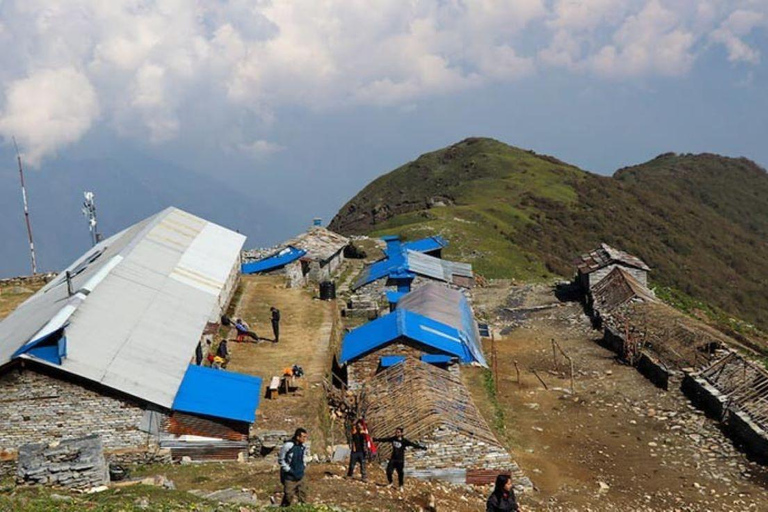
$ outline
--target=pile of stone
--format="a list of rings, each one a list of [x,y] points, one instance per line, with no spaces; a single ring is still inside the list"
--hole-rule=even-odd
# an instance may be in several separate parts
[[[249,454],[252,456],[260,456],[262,457],[274,452],[276,448],[282,445],[290,436],[285,430],[258,430],[251,433],[250,439]]]
[[[51,443],[33,443],[20,446],[18,454],[17,479],[18,483],[55,485],[75,489],[87,489],[104,485],[109,482],[108,467],[104,456],[101,436],[93,434],[89,436]]]
[[[360,317],[370,319],[376,319],[379,315],[379,305],[375,297],[369,294],[355,294],[351,296],[346,305],[345,316],[350,317]]]

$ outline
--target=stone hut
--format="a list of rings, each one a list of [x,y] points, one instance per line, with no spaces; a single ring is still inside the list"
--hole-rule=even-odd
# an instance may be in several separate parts
[[[181,450],[190,446],[183,443],[188,435],[209,437],[207,453],[236,458],[235,448],[246,449],[248,434],[260,398],[260,378],[191,365],[197,344],[214,329],[237,284],[244,236],[174,208],[169,208],[97,244],[0,323],[0,420],[0,446],[14,451],[22,444],[54,441],[66,437],[100,433],[106,450],[152,450],[158,446]]]
[[[358,388],[395,358],[401,359],[405,356],[420,358],[433,364],[449,365],[453,363],[486,365],[479,333],[469,302],[461,292],[433,283],[429,283],[399,299],[395,310],[348,333],[343,340],[339,362],[347,365],[347,385],[354,390]]]
[[[416,477],[444,479],[457,483],[467,483],[473,479],[473,474],[491,473],[510,472],[517,477],[521,476],[519,468],[483,419],[457,372],[448,372],[411,356],[381,372],[365,384],[363,408],[373,437],[386,437],[394,435],[396,427],[403,427],[407,438],[428,445],[426,451],[412,449],[406,451],[406,473]],[[386,443],[379,446],[385,461],[391,449]]]
[[[305,255],[301,257],[302,273],[307,282],[317,283],[329,280],[337,272],[344,260],[344,250],[349,244],[349,239],[341,235],[320,226],[313,226],[305,232],[288,241],[286,245],[305,251]]]
[[[588,305],[591,310],[595,323],[598,328],[602,325],[603,319],[609,317],[618,308],[632,301],[639,302],[656,302],[655,293],[636,280],[634,276],[622,267],[616,266],[609,274],[594,285],[588,297]]]
[[[603,243],[598,249],[582,255],[576,261],[578,282],[586,292],[591,291],[593,287],[609,274],[614,268],[619,267],[623,269],[628,273],[641,285],[647,288],[648,284],[647,274],[651,270],[641,259]]]

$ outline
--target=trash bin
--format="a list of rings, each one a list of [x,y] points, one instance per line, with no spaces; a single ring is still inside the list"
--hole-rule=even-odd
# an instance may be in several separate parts
[[[330,300],[336,298],[335,283],[332,281],[325,281],[320,283],[320,300]]]

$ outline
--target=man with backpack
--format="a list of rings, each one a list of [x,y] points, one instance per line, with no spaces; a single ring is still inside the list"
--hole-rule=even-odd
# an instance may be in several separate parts
[[[293,437],[285,443],[281,448],[278,455],[278,462],[280,466],[280,478],[283,485],[284,494],[281,506],[289,506],[294,503],[306,503],[306,489],[303,480],[305,469],[305,456],[306,450],[305,443],[308,439],[308,432],[303,428],[297,428]]]

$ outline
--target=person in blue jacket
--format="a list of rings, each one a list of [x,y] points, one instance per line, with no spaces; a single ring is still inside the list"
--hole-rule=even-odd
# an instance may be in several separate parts
[[[278,462],[280,466],[280,478],[283,485],[284,494],[281,506],[289,506],[295,503],[306,503],[306,488],[303,480],[305,469],[305,457],[306,449],[305,444],[308,439],[308,432],[303,428],[297,428],[293,437],[285,443],[281,448],[278,455]]]

